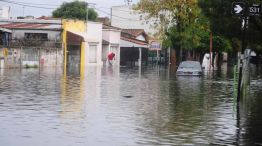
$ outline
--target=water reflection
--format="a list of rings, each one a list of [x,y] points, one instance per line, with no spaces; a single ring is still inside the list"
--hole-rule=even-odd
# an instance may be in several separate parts
[[[40,145],[72,145],[76,146],[95,145],[117,146],[128,145],[148,145],[152,146],[165,145],[248,145],[261,144],[261,103],[260,97],[262,84],[261,73],[256,67],[252,69],[252,74],[257,76],[252,78],[250,97],[240,107],[239,117],[233,107],[232,90],[233,81],[230,67],[226,71],[222,69],[215,72],[210,76],[194,77],[176,77],[173,73],[162,67],[134,68],[98,67],[90,67],[85,69],[85,73],[80,75],[72,74],[63,75],[62,69],[50,69],[10,70],[1,70],[0,79],[0,139],[1,145],[15,146]]]

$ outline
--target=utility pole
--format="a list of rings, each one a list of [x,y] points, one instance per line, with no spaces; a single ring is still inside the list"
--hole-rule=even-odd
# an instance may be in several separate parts
[[[23,17],[25,17],[25,6],[23,6]]]
[[[241,92],[242,77],[243,75],[243,66],[244,52],[246,48],[246,33],[248,26],[248,19],[249,21],[248,17],[247,10],[244,15],[243,21],[244,21],[243,29],[242,40],[242,45],[240,59],[239,74],[238,87],[237,102],[240,102]]]
[[[95,7],[96,3],[89,3],[88,0],[86,0],[86,10],[87,8],[86,21],[90,20],[89,19],[88,17],[89,11],[89,5],[93,5],[91,6]]]
[[[87,12],[86,16],[86,20],[88,23],[88,1],[86,0],[86,7],[87,11],[86,14]]]
[[[247,46],[246,33],[248,28],[249,18],[251,16],[255,17],[261,15],[261,4],[254,4],[250,5],[249,3],[239,2],[233,2],[232,5],[232,14],[241,18],[242,18],[243,22],[242,29],[243,29],[242,34],[242,43],[240,59],[239,70],[238,88],[237,97],[237,102],[240,102],[243,78],[243,65],[244,53]]]
[[[237,103],[241,102],[240,101],[241,95],[241,90],[243,70],[243,55],[246,48],[246,34],[248,22],[249,9],[246,3],[242,2],[233,2],[232,5],[232,13],[234,16],[238,16],[238,17],[242,18],[244,23],[242,27],[243,28],[242,35],[242,41],[241,52],[239,60],[240,60],[239,67],[238,78],[237,95]]]
[[[132,0],[124,0],[126,1],[128,6],[132,3]]]

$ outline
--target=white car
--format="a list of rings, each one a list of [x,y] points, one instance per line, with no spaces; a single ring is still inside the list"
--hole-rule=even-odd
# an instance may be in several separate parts
[[[191,76],[201,76],[202,74],[202,70],[200,62],[196,61],[185,61],[181,62],[177,70],[176,75]]]

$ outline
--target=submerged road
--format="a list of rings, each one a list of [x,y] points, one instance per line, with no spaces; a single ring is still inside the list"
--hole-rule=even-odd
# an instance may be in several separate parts
[[[150,67],[139,69],[133,68],[90,67],[86,70],[85,75],[69,74],[64,76],[61,69],[44,69],[0,70],[0,145],[7,146],[85,146],[135,146],[206,145],[262,145],[262,67],[252,67],[252,78],[249,98],[240,104],[240,118],[236,113],[233,97],[233,70],[224,66],[222,69],[211,74],[206,74],[202,77],[177,77],[164,68]]]

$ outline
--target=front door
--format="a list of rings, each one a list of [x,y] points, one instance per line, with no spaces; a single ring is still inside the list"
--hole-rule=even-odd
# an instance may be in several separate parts
[[[67,61],[67,69],[69,73],[79,74],[80,72],[80,57],[81,51],[80,53],[81,48],[80,50],[80,45],[68,45]]]

